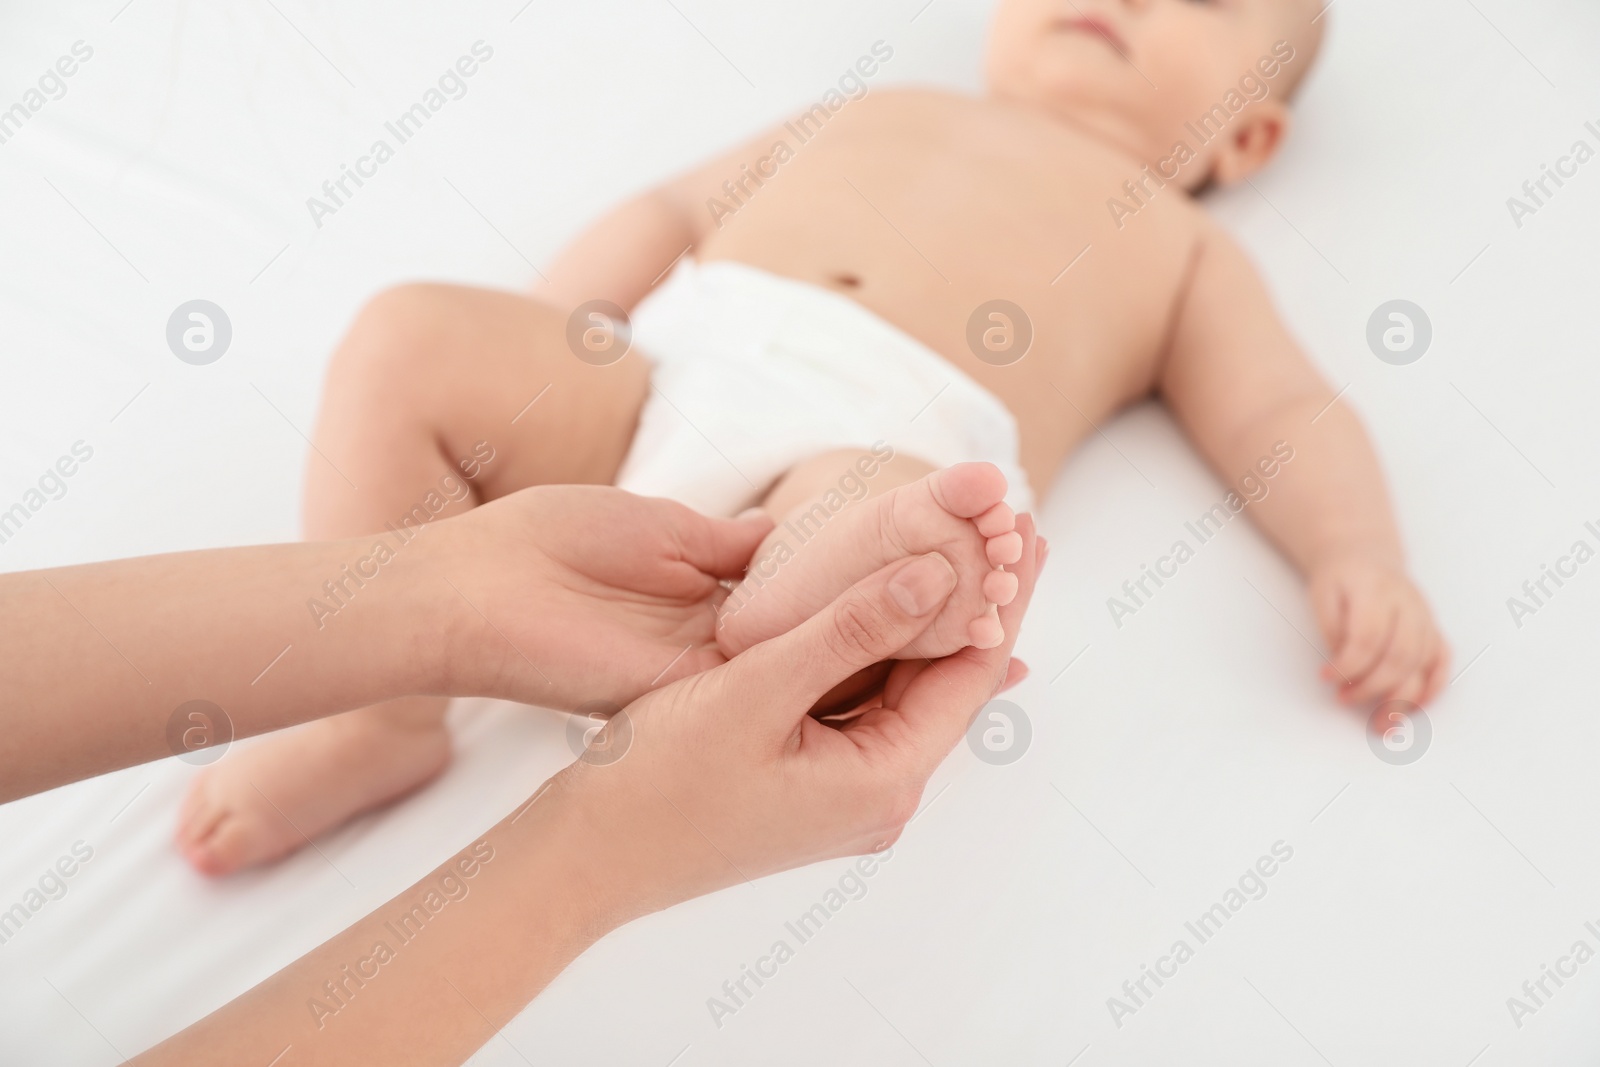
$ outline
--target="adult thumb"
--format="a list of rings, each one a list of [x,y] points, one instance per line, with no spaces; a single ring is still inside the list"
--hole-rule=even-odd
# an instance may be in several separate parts
[[[664,510],[665,527],[677,543],[682,558],[701,572],[719,578],[739,578],[744,572],[760,543],[773,528],[773,519],[764,511],[753,508],[733,519],[707,517],[685,506],[674,504]]]
[[[737,681],[753,693],[768,698],[777,690],[794,699],[771,702],[774,707],[809,709],[827,692],[859,670],[883,661],[913,642],[931,623],[957,586],[956,571],[940,553],[930,553],[893,562],[852,586],[821,611],[788,632],[746,650],[727,665],[738,674]]]

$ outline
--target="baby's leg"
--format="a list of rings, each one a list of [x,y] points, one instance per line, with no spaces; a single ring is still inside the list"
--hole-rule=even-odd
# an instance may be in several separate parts
[[[648,366],[634,354],[607,368],[581,362],[566,348],[566,316],[550,307],[512,294],[445,286],[412,285],[382,293],[361,312],[330,362],[306,480],[304,527],[309,539],[333,539],[380,533],[388,523],[438,519],[536,483],[612,483],[627,450],[648,385]],[[451,756],[442,698],[411,698],[374,706],[266,737],[229,752],[194,782],[180,817],[178,841],[187,858],[200,870],[217,875],[281,857],[357,814],[392,800],[435,778]],[[341,625],[335,614],[324,625]]]
[[[950,601],[930,627],[903,649],[900,658],[938,658],[973,643],[988,648],[1004,639],[994,607],[1009,602],[1018,589],[1015,577],[996,568],[1018,560],[1022,546],[1011,510],[1002,502],[1007,488],[1003,474],[989,463],[964,463],[940,471],[914,458],[851,451],[829,453],[796,466],[773,490],[765,502],[778,524],[754,556],[749,572],[723,605],[719,617],[718,644],[730,655],[785,631],[822,609],[850,585],[895,559],[933,551],[942,552],[956,569],[959,584]]]

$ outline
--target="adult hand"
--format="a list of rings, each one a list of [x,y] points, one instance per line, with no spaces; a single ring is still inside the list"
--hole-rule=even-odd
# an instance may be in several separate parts
[[[441,592],[452,605],[446,692],[486,694],[568,710],[592,699],[627,704],[651,688],[726,662],[714,639],[720,578],[738,578],[773,522],[762,512],[740,520],[707,518],[680,504],[599,486],[543,486],[517,492],[426,531],[432,570],[452,587]]]
[[[960,740],[978,707],[1023,669],[1008,657],[1044,554],[1025,515],[1016,525],[1024,540],[1017,598],[999,613],[1007,638],[998,649],[967,649],[939,661],[896,663],[882,692],[852,721],[837,730],[809,716],[812,705],[840,680],[902,648],[933,621],[957,583],[948,562],[934,555],[900,561],[863,580],[808,622],[719,666],[640,697],[600,735],[631,729],[631,747],[601,749],[614,763],[580,760],[459,854],[362,920],[138,1060],[142,1064],[266,1062],[292,1044],[296,1063],[460,1063],[503,1026],[597,937],[634,917],[739,881],[820,859],[887,847],[911,818],[930,773]],[[531,535],[519,548],[535,559],[511,562],[505,589],[522,597],[559,559],[589,578],[614,573],[585,551],[551,555],[551,542]],[[430,934],[393,945],[395,916],[428,916]],[[353,998],[330,993],[354,971],[368,978],[368,990]],[[521,529],[524,513],[501,508]]]
[[[896,562],[863,580],[814,617],[787,633],[751,648],[724,665],[645,695],[608,723],[591,750],[604,756],[580,760],[551,783],[554,805],[588,819],[584,851],[590,886],[604,885],[615,922],[732,884],[822,859],[879,850],[893,843],[914,813],[930,775],[961,739],[981,705],[1027,670],[1010,656],[1045,553],[1028,515],[1016,525],[1024,540],[1017,599],[999,611],[1006,639],[995,649],[968,648],[938,661],[905,661],[894,666],[881,694],[865,703],[859,715],[836,729],[807,713],[838,682],[901,649],[930,623],[955,587],[956,576],[946,559],[936,553]]]

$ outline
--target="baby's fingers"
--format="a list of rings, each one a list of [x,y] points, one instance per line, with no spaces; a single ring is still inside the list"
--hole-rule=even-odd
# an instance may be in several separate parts
[[[1404,681],[1390,693],[1388,699],[1408,702],[1419,707],[1427,704],[1429,684],[1439,652],[1437,636],[1431,636],[1430,642],[1417,666],[1410,673]]]
[[[1316,582],[1311,589],[1311,595],[1313,611],[1326,644],[1336,658],[1346,641],[1347,601],[1342,586],[1332,582]],[[1331,681],[1339,677],[1331,659],[1323,667],[1322,673],[1323,679]]]
[[[1392,607],[1387,610],[1376,608],[1369,602],[1352,604],[1348,611],[1346,632],[1342,646],[1336,648],[1333,662],[1334,676],[1347,698],[1384,660],[1393,636],[1397,613]]]
[[[1426,705],[1432,702],[1450,682],[1450,671],[1452,663],[1452,654],[1448,645],[1441,636],[1435,659],[1430,667],[1422,695],[1417,702],[1421,705]]]
[[[1393,633],[1381,660],[1362,680],[1347,689],[1344,695],[1350,701],[1359,703],[1397,697],[1414,682],[1418,681],[1424,664],[1427,636],[1421,621],[1402,612],[1396,621]]]
[[[1410,677],[1390,694],[1390,699],[1407,701],[1421,707],[1430,704],[1448,683],[1451,655],[1449,645],[1439,630],[1426,606],[1419,604],[1417,610],[1422,636],[1422,652],[1418,665]]]

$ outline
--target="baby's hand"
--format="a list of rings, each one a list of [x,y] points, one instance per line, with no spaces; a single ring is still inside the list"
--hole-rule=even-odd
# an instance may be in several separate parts
[[[1451,653],[1423,596],[1402,571],[1384,561],[1362,556],[1342,556],[1314,569],[1310,576],[1310,594],[1319,625],[1332,653],[1332,662],[1321,671],[1325,680],[1335,683],[1341,700],[1348,704],[1398,699],[1425,706],[1444,686]]]

